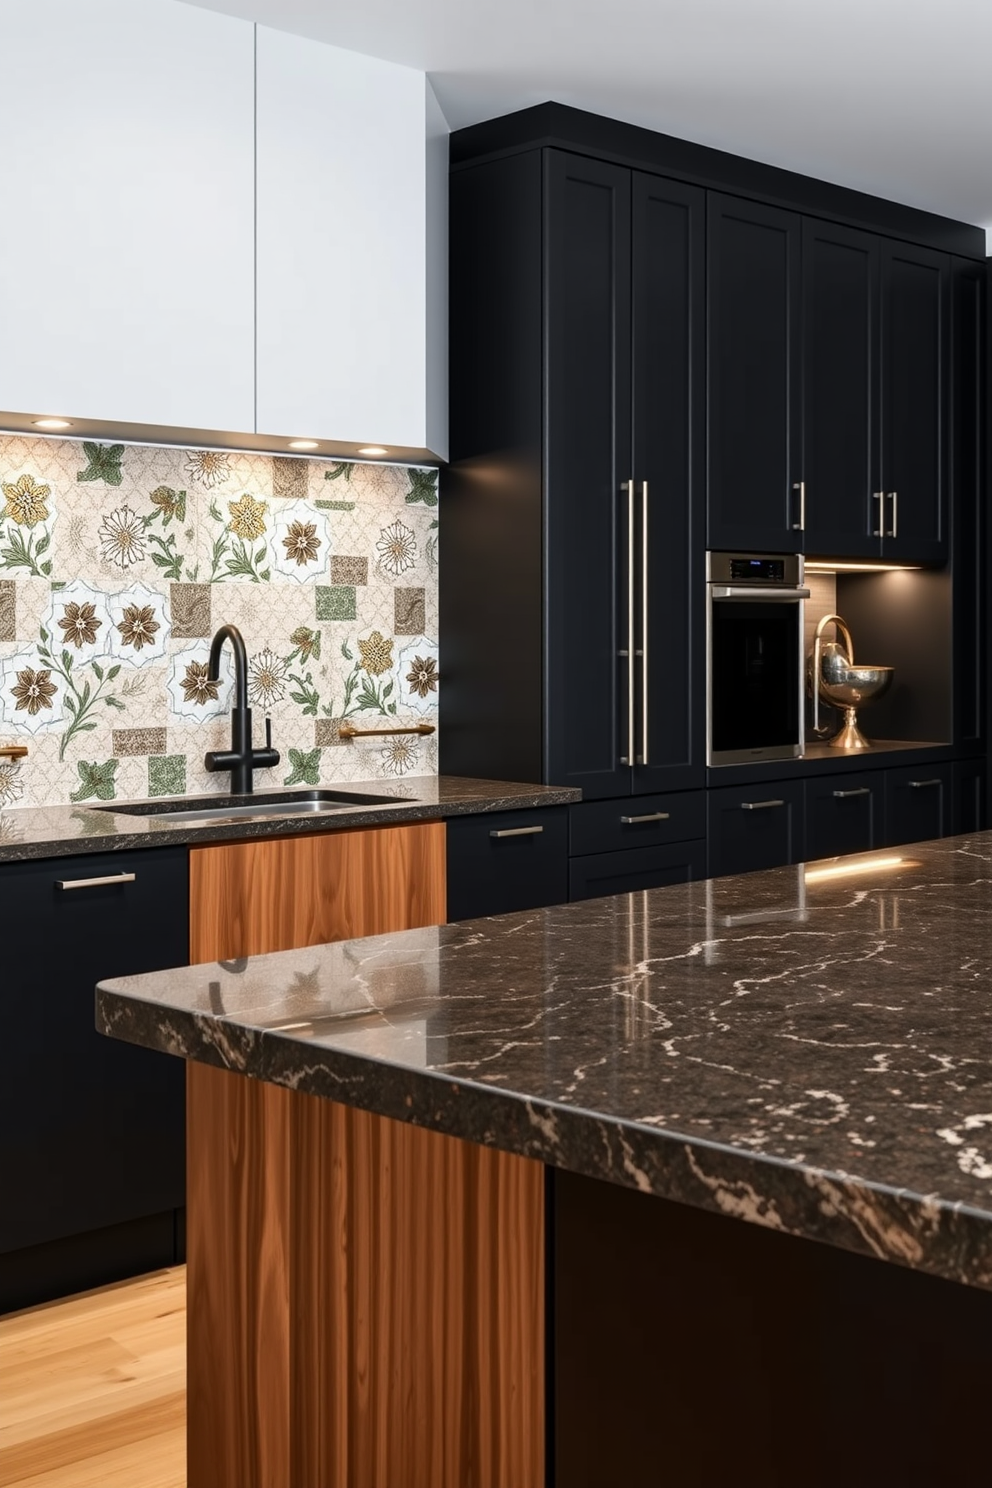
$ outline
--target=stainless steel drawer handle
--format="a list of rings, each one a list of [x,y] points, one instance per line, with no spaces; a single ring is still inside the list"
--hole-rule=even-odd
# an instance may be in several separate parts
[[[869,795],[872,793],[870,788],[865,787],[861,788],[844,790],[835,790],[831,793],[835,799],[843,799]]]
[[[489,835],[493,838],[506,838],[540,834],[544,831],[543,825],[531,825],[510,829],[505,829],[491,830]]]
[[[670,813],[664,812],[653,813],[634,816],[621,816],[619,821],[623,824],[634,824],[666,820],[670,819]]]
[[[61,890],[71,890],[128,883],[136,881],[135,873],[126,873],[75,880],[66,880],[56,881],[56,887]]]
[[[914,789],[940,786],[943,782],[938,777],[925,780],[914,780],[908,782],[909,787]]]
[[[741,809],[749,811],[776,808],[781,807],[785,805],[784,800],[778,799],[770,799],[770,800],[755,802],[741,802]]]

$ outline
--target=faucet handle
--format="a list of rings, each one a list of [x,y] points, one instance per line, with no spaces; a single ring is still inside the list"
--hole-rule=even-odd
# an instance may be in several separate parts
[[[271,716],[265,715],[265,729],[266,749],[272,749],[272,723]]]

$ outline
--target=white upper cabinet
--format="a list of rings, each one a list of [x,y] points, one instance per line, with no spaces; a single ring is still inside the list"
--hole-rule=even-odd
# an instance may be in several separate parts
[[[254,27],[249,23],[169,0],[0,0],[0,52],[3,82],[0,110],[0,166],[5,210],[0,245],[0,411],[227,430],[251,430],[254,425]]]
[[[262,27],[257,27],[257,432],[274,436],[299,436],[445,453],[445,215],[446,129],[423,73]]]

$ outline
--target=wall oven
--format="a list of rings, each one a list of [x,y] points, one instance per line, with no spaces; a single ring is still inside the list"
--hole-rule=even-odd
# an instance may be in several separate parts
[[[804,706],[803,653],[804,601],[810,593],[803,585],[803,556],[712,552],[707,555],[707,764],[714,766],[800,757],[804,746]]]

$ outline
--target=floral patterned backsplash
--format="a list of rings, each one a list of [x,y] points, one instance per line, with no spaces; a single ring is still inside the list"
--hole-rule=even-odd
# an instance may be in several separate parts
[[[246,640],[255,745],[264,743],[264,715],[269,714],[281,765],[256,773],[257,788],[436,773],[436,735],[341,741],[341,721],[373,729],[436,721],[439,682],[437,631],[437,470],[229,452],[0,435],[0,741],[27,744],[26,759],[0,763],[0,808],[226,791],[230,776],[205,772],[203,753],[228,746],[233,677],[228,647],[219,683],[208,679],[209,638],[225,622],[238,626]]]

